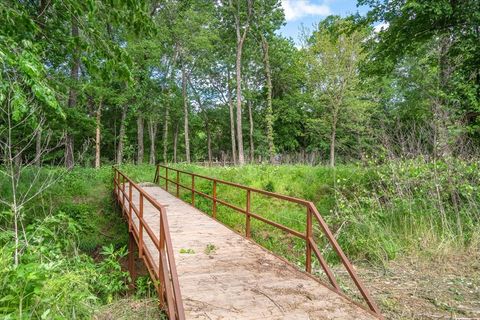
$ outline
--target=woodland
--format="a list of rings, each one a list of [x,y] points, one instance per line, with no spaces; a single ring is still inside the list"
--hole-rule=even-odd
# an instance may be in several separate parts
[[[6,319],[143,319],[165,317],[156,306],[156,297],[148,276],[137,278],[134,291],[124,264],[128,231],[112,201],[112,166],[119,166],[139,181],[151,181],[155,164],[162,163],[240,183],[313,201],[324,215],[342,247],[358,269],[388,319],[472,319],[480,317],[480,0],[358,0],[358,5],[369,7],[368,13],[326,17],[317,24],[303,27],[300,41],[284,37],[279,30],[286,22],[281,0],[1,0],[0,5],[0,316]],[[267,230],[255,239],[295,263],[297,256],[285,237]],[[225,210],[225,223],[236,229],[238,221]],[[412,294],[407,294],[399,283],[412,283]],[[298,213],[287,213],[287,217],[294,223]]]

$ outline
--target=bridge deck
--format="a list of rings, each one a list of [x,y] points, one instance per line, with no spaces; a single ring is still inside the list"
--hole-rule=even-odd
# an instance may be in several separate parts
[[[166,207],[168,220],[183,300],[187,319],[290,319],[294,320],[311,319],[375,319],[375,317],[316,281],[306,274],[252,242],[246,239],[195,208],[170,194],[158,186],[142,185],[143,189]],[[144,218],[155,234],[159,234],[159,214],[149,203],[144,203]],[[154,260],[158,261],[157,251],[145,231],[144,241]],[[138,209],[139,195],[133,188],[132,197]],[[133,215],[137,228],[139,220]],[[215,248],[209,251],[206,247]]]

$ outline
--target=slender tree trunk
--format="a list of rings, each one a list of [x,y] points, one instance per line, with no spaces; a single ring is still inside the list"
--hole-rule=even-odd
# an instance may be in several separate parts
[[[208,121],[208,119],[205,120],[205,121],[207,136],[207,143],[208,157],[208,161],[210,165],[212,162],[212,155],[211,140],[211,136],[210,127]]]
[[[100,100],[97,110],[96,115],[96,129],[95,150],[95,168],[99,169],[101,162],[100,164],[101,148],[101,118],[102,100]]]
[[[168,134],[169,114],[169,109],[168,105],[166,105],[165,118],[164,124],[163,143],[163,161],[165,165],[167,162],[168,141]]]
[[[76,47],[72,56],[73,57],[72,64],[70,72],[70,78],[72,82],[72,85],[69,92],[68,105],[69,108],[75,108],[77,103],[77,92],[75,87],[78,82],[79,78],[80,60],[80,54],[79,49],[80,48]],[[65,166],[69,169],[73,168],[74,164],[74,143],[73,136],[67,130],[65,138]],[[77,38],[79,37],[78,23],[75,17],[73,17],[71,25],[71,33],[72,37]]]
[[[138,147],[137,152],[137,164],[143,164],[144,154],[144,120],[142,116],[143,115],[139,115],[137,119],[137,143]]]
[[[232,95],[230,84],[230,72],[228,69],[227,76],[227,89],[229,109],[230,119],[231,138],[232,154],[232,159],[234,164],[236,165],[237,163],[237,152],[236,145],[235,126],[234,111]]]
[[[179,126],[179,122],[176,122],[174,135],[173,148],[173,162],[176,163],[177,163],[177,154],[178,138]]]
[[[335,148],[336,138],[337,118],[338,118],[337,111],[334,111],[332,121],[332,128],[330,142],[330,166],[333,167],[335,166]]]
[[[122,164],[123,158],[124,144],[125,134],[126,124],[127,106],[124,106],[122,109],[121,121],[120,126],[118,141],[117,157],[116,162],[118,165]]]
[[[36,166],[40,166],[41,164],[42,144],[42,128],[43,127],[39,126],[36,133],[36,147],[35,160],[35,164]]]
[[[186,162],[190,164],[190,150],[189,129],[189,117],[188,119],[189,111],[188,105],[187,86],[187,80],[186,71],[184,66],[182,66],[182,93],[184,105],[184,130],[185,144]]]
[[[149,163],[151,164],[155,164],[156,162],[156,144],[155,146],[157,131],[157,124],[154,120],[150,119],[149,118],[148,124],[148,128],[150,143],[150,150]]]
[[[242,93],[241,82],[242,78],[241,73],[241,68],[243,47],[250,24],[250,18],[252,14],[252,0],[247,0],[248,13],[246,19],[247,20],[243,29],[240,22],[240,1],[237,1],[236,13],[234,19],[235,17],[235,24],[237,40],[236,51],[236,102],[237,112],[236,116],[237,126],[237,135],[238,157],[238,162],[240,166],[245,164],[243,143],[242,120]]]
[[[240,40],[237,45],[236,64],[236,123],[237,135],[238,157],[238,161],[239,165],[244,165],[245,162],[244,157],[243,139],[242,124],[242,99],[241,76],[241,64],[243,44],[243,40]]]
[[[248,101],[247,101],[249,117],[249,137],[250,157],[250,162],[253,163],[254,161],[254,141],[253,137],[254,127],[253,117],[252,110],[252,104],[250,100]]]
[[[435,127],[435,143],[434,148],[436,157],[445,158],[449,157],[452,153],[451,139],[448,127],[452,124],[451,117],[449,112],[447,99],[443,98],[440,94],[436,94],[433,103],[433,111],[434,119],[433,123]],[[453,70],[449,60],[448,53],[451,44],[451,40],[448,36],[444,36],[440,39],[439,58],[439,71],[438,75],[439,81],[439,90],[446,94],[449,92],[449,81]]]
[[[264,56],[264,61],[266,78],[267,96],[266,122],[267,128],[267,138],[270,163],[274,163],[275,159],[275,150],[273,132],[273,118],[272,95],[272,85],[270,64],[269,57],[269,48],[267,39],[262,35],[262,45]]]

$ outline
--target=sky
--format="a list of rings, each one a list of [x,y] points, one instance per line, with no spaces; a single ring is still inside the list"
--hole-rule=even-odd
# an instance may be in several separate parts
[[[278,31],[287,38],[292,38],[298,46],[301,42],[301,31],[302,25],[309,30],[313,29],[312,25],[317,25],[320,20],[331,14],[339,15],[343,17],[358,12],[363,15],[368,11],[368,7],[357,7],[357,0],[281,0],[287,23]]]

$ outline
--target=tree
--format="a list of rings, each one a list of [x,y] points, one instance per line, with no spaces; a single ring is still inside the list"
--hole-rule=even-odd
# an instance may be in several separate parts
[[[242,54],[245,40],[249,30],[252,16],[252,0],[248,0],[245,2],[238,0],[229,0],[229,10],[233,16],[236,35],[236,59],[235,63],[236,71],[236,121],[237,137],[238,157],[238,161],[241,166],[245,163],[243,143],[242,120],[242,77],[241,73],[242,67]]]
[[[479,63],[480,59],[480,34],[477,29],[480,24],[480,3],[474,0],[460,1],[443,0],[439,1],[411,1],[399,0],[395,1],[361,0],[358,4],[371,6],[372,10],[367,15],[366,23],[382,21],[387,27],[372,40],[371,60],[375,71],[380,74],[388,74],[409,57],[430,58],[429,65],[436,70],[436,77],[428,87],[436,87],[429,90],[432,96],[430,103],[435,137],[434,154],[439,157],[447,157],[462,144],[457,141],[474,132],[478,122],[480,91]]]
[[[353,23],[332,15],[320,23],[318,29],[312,36],[308,50],[309,85],[315,98],[319,99],[328,113],[330,130],[330,166],[335,166],[335,153],[339,120],[341,115],[346,113],[348,109],[361,105],[357,92],[359,81],[359,72],[358,68],[363,58],[361,43],[366,38],[366,34],[358,30],[350,31]]]

